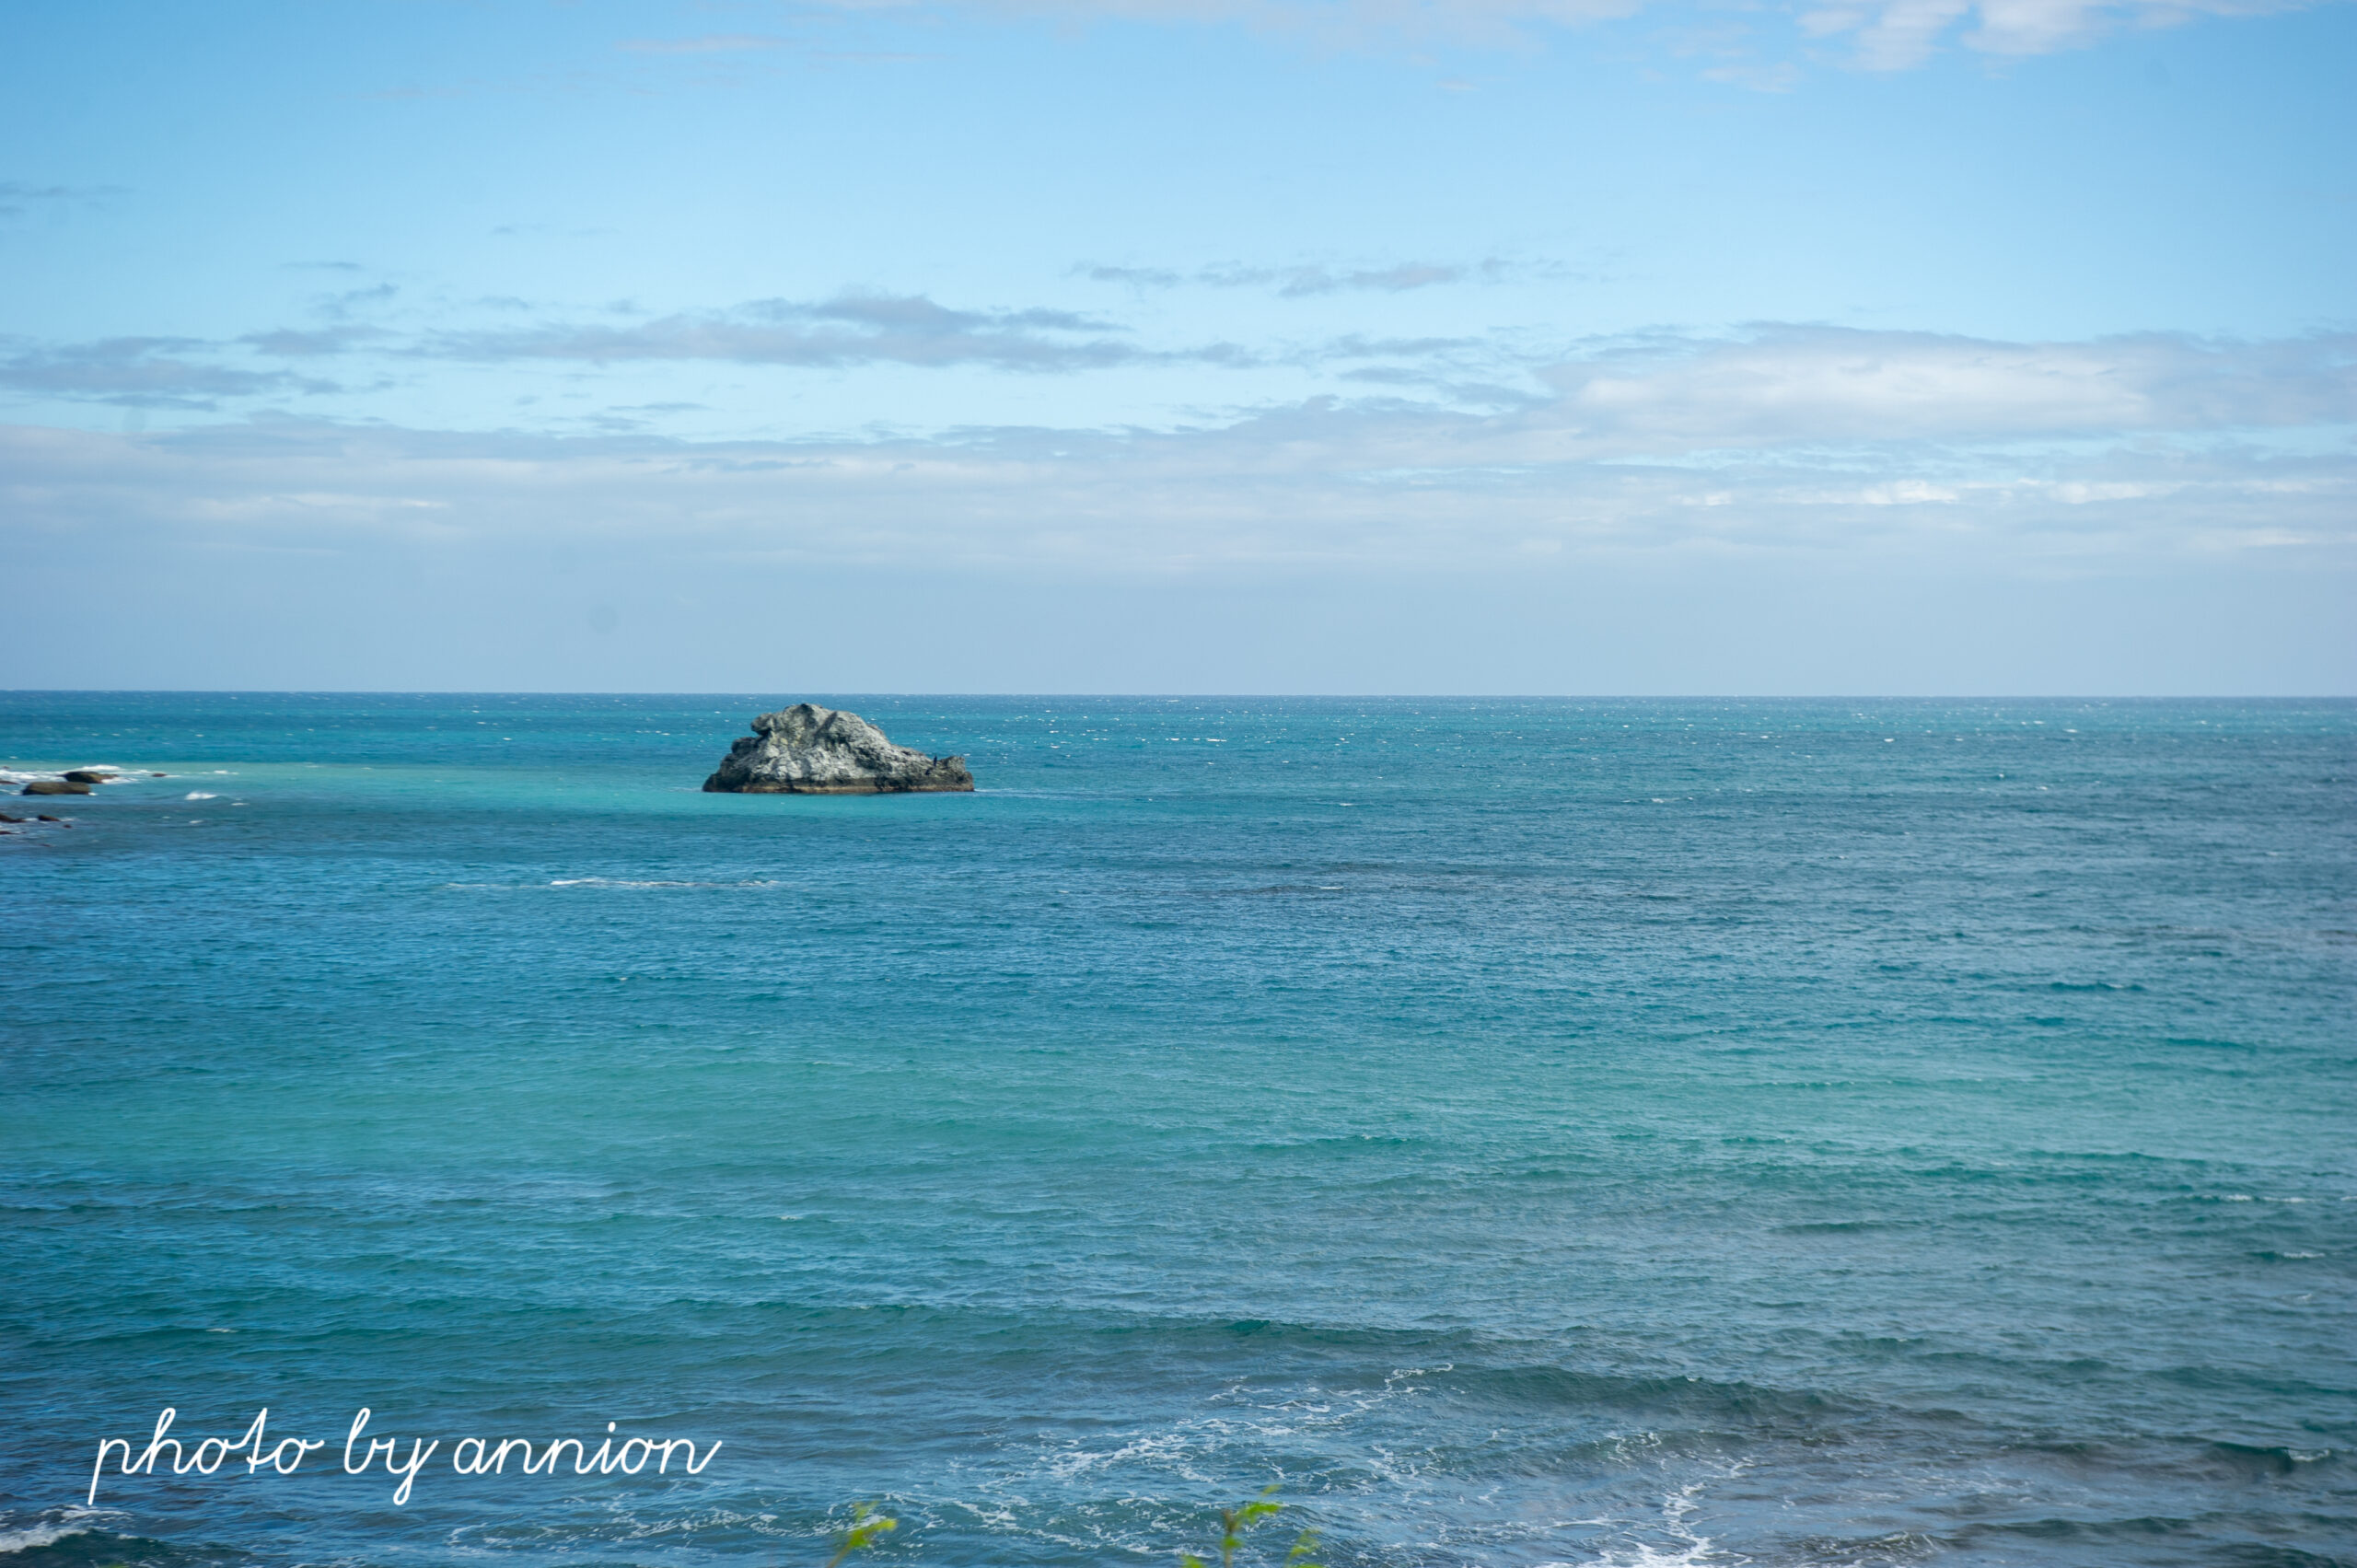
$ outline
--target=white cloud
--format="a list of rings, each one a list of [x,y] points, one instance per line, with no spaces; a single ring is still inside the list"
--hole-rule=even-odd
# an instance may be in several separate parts
[[[1397,401],[1314,401],[1200,428],[1161,432],[977,429],[892,439],[708,443],[422,432],[301,424],[219,426],[134,440],[17,427],[0,439],[0,492],[25,543],[98,528],[241,548],[373,550],[582,537],[678,559],[1131,573],[1335,564],[1483,569],[1540,550],[1566,553],[1899,552],[1945,549],[1960,537],[1991,557],[2057,562],[2167,555],[2241,538],[2344,557],[2357,542],[2357,468],[2346,429],[2357,399],[2349,338],[2226,344],[2161,337],[2049,345],[1782,327],[1739,341],[1620,343],[1548,370],[1555,396],[1504,413],[1479,414]]]
[[[2301,8],[2306,0],[1887,0],[1881,5],[1836,4],[1805,11],[1799,18],[1805,32],[1817,38],[1847,34],[1855,38],[1856,64],[1869,70],[1903,70],[1923,64],[1955,28],[1966,47],[1988,53],[2016,56],[2038,55],[2084,45],[2118,29],[2167,27],[2204,17],[2241,17]]]
[[[415,350],[431,356],[485,361],[573,360],[603,363],[653,360],[701,360],[807,366],[886,362],[925,366],[979,364],[1016,370],[1073,370],[1131,363],[1147,356],[1120,337],[1117,324],[1057,309],[958,310],[921,296],[848,296],[819,303],[761,299],[724,312],[683,313],[625,327],[559,322],[531,328],[436,334]]]
[[[63,346],[0,342],[0,389],[43,397],[145,408],[215,409],[222,401],[296,391],[335,391],[332,384],[276,371],[258,372],[208,362],[212,345],[198,340],[156,337],[123,337]]]
[[[1592,443],[1643,452],[1760,444],[2006,438],[2343,424],[2357,406],[2357,334],[2327,334],[2256,343],[2157,333],[2080,343],[2013,343],[1941,335],[1768,326],[1745,338],[1715,343],[1672,337],[1606,349],[1542,372],[1562,396],[1533,418]]]
[[[1110,19],[1205,24],[1239,24],[1260,30],[1303,35],[1327,42],[1353,44],[1388,39],[1516,46],[1528,44],[1531,24],[1573,27],[1634,15],[1646,0],[979,0],[988,9],[1062,19]],[[835,0],[842,8],[865,10],[911,8],[928,0]]]
[[[1468,337],[1376,338],[1355,334],[1265,345],[1142,342],[1120,322],[1057,308],[955,309],[921,296],[867,296],[813,303],[778,300],[621,323],[574,320],[409,335],[361,324],[252,333],[229,343],[146,337],[76,344],[0,343],[0,387],[47,399],[209,409],[232,401],[339,393],[339,384],[286,374],[283,362],[357,355],[414,377],[463,374],[427,365],[561,366],[577,394],[605,384],[628,395],[570,411],[575,418],[635,417],[649,408],[642,365],[707,362],[756,368],[772,378],[870,365],[919,373],[964,367],[1016,373],[1158,372],[1185,366],[1311,377],[1336,389],[1387,387],[1459,412],[1493,411],[1464,426],[1430,424],[1508,463],[1813,443],[1916,441],[2285,427],[2344,423],[2357,401],[2357,333],[2321,334],[2258,343],[2154,333],[2071,343],[2008,343],[1945,335],[1767,324],[1719,338],[1664,332],[1543,346],[1518,331]],[[1239,381],[1239,402],[1267,383]],[[703,406],[674,397],[663,409]]]
[[[1080,270],[1090,281],[1130,284],[1141,287],[1168,288],[1188,285],[1225,288],[1269,286],[1281,297],[1297,298],[1351,291],[1404,292],[1459,282],[1473,274],[1492,280],[1508,273],[1507,263],[1492,259],[1475,267],[1456,263],[1399,263],[1377,267],[1337,268],[1317,265],[1280,267],[1219,266],[1183,273],[1165,268],[1095,266]]]
[[[1121,19],[1206,24],[1239,24],[1266,31],[1306,35],[1329,43],[1362,44],[1382,40],[1527,47],[1545,29],[1583,27],[1633,16],[1648,7],[1648,0],[968,0],[990,10],[1070,19]],[[1857,64],[1875,70],[1908,69],[1925,61],[1954,29],[1970,49],[2003,55],[2034,55],[2081,46],[2119,29],[2165,27],[2204,17],[2248,17],[2300,8],[2315,0],[1841,0],[1801,10],[1799,25],[1808,36],[1854,35]],[[1790,85],[1790,75],[1774,67],[1722,66],[1708,74],[1774,89]],[[867,10],[915,7],[932,0],[834,0],[841,8]]]
[[[0,500],[11,569],[0,580],[26,683],[691,690],[784,681],[853,690],[2351,690],[2346,603],[2357,573],[2357,482],[2348,341],[2006,343],[1783,327],[1736,340],[1599,343],[1549,368],[1552,395],[1487,413],[1398,400],[1316,399],[1186,430],[984,428],[900,437],[723,442],[453,432],[265,420],[136,436],[0,425]],[[99,620],[132,628],[94,659],[74,630]],[[624,606],[623,633],[600,640],[585,616],[600,602]]]

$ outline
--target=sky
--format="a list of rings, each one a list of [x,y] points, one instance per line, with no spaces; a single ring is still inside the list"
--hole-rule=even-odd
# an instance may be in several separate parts
[[[1690,694],[2357,694],[2357,6],[2244,0],[384,0],[216,5],[0,2],[0,687],[134,689]]]

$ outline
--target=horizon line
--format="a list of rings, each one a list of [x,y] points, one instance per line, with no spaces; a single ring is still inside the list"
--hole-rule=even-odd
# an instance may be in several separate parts
[[[2182,692],[2169,693],[1878,692],[1585,692],[1534,691],[1459,692],[1007,691],[878,691],[832,692],[853,699],[939,700],[1302,701],[1459,702],[1503,701],[1614,702],[1920,702],[2034,703],[2301,702],[2357,703],[2357,692]],[[765,700],[759,691],[595,689],[337,687],[308,688],[126,686],[88,688],[0,688],[0,697],[110,697],[149,695],[244,697],[600,697]]]

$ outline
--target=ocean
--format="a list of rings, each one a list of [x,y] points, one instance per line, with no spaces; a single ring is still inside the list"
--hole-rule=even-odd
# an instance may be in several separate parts
[[[0,761],[17,778],[95,762],[160,776],[0,804],[0,1561],[9,1568],[819,1563],[866,1502],[898,1522],[860,1561],[1176,1568],[1181,1550],[1217,1558],[1217,1513],[1268,1489],[1283,1511],[1247,1535],[1238,1564],[1280,1562],[1303,1528],[1334,1566],[2357,1563],[2357,703],[901,698],[825,694],[649,697],[0,692]],[[697,788],[752,714],[807,695],[877,721],[898,742],[969,757],[976,793],[886,798],[727,796]],[[169,1437],[224,1439],[203,1471],[120,1473],[175,1412]],[[266,1409],[268,1444],[302,1437],[292,1473],[219,1456]],[[514,1437],[563,1449],[548,1472],[452,1467]]]

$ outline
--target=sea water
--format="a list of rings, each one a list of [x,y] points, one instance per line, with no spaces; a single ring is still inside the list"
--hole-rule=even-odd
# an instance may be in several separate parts
[[[70,818],[1,836],[0,1546],[11,1565],[819,1563],[859,1501],[896,1518],[872,1562],[1162,1565],[1215,1547],[1215,1508],[1280,1488],[1240,1562],[1273,1561],[1308,1527],[1327,1564],[2312,1564],[2357,1561],[2357,705],[2340,703],[1322,701],[841,697],[903,743],[970,758],[977,794],[875,798],[704,796],[696,787],[750,715],[784,697],[0,695],[0,761],[18,778],[91,762],[162,774],[6,807]],[[720,1441],[700,1473],[464,1476],[447,1459],[464,1437],[629,1439]],[[145,1440],[168,1405],[181,1440],[268,1430],[328,1445],[295,1470],[106,1476],[86,1506],[97,1445]],[[373,1436],[439,1443],[408,1493],[338,1466],[356,1411]]]

